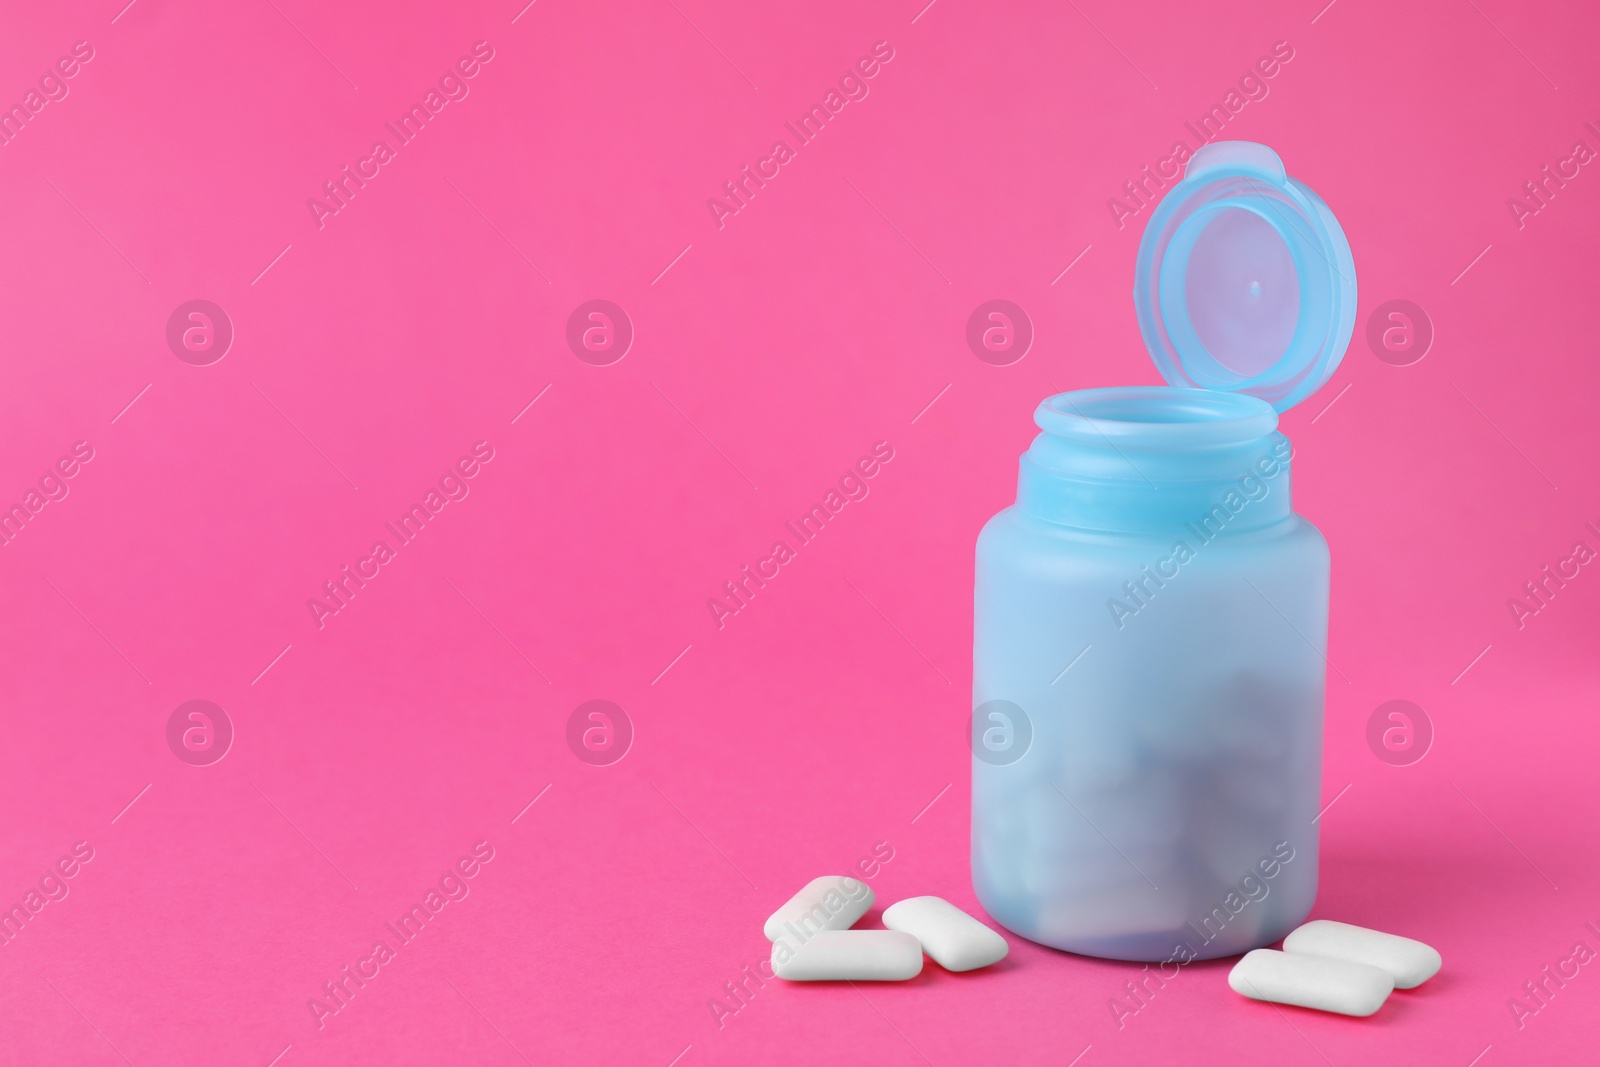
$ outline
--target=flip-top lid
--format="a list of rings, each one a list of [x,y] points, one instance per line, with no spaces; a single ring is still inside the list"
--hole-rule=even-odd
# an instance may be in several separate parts
[[[1142,336],[1162,376],[1172,385],[1246,393],[1261,398],[1281,413],[1304,399],[1326,382],[1340,363],[1354,329],[1357,283],[1351,249],[1334,215],[1311,189],[1287,175],[1279,156],[1265,145],[1235,141],[1206,144],[1191,157],[1183,180],[1164,197],[1147,223],[1137,258],[1134,297]]]

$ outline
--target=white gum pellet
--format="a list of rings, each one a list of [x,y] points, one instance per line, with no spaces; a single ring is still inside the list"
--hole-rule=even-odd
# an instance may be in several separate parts
[[[1284,952],[1319,956],[1378,967],[1392,976],[1396,989],[1415,988],[1438,972],[1442,963],[1440,954],[1430,946],[1412,939],[1330,920],[1316,920],[1303,925],[1288,935],[1283,944]]]
[[[792,948],[786,939],[778,939],[773,945],[772,966],[777,977],[792,981],[854,980],[861,981],[893,981],[909,979],[921,973],[923,958],[922,946],[913,935],[892,930],[825,930],[812,936],[797,948]]]
[[[891,930],[907,933],[917,938],[924,952],[946,970],[960,972],[984,967],[1003,959],[1008,953],[1008,944],[1002,936],[953,904],[935,895],[903,899],[883,912],[883,924]]]
[[[782,937],[797,942],[804,941],[820,930],[847,930],[872,907],[876,895],[865,882],[846,876],[823,876],[812,880],[771,915],[765,922],[764,933],[770,942]]]
[[[1374,966],[1320,956],[1256,949],[1246,954],[1231,970],[1228,981],[1235,991],[1249,998],[1362,1017],[1371,1015],[1383,1004],[1394,987],[1394,981],[1386,971]]]

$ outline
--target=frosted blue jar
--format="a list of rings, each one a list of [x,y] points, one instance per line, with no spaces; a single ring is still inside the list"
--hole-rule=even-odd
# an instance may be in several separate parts
[[[1330,554],[1320,533],[1291,509],[1292,447],[1277,429],[1278,414],[1322,386],[1338,365],[1354,326],[1355,274],[1348,244],[1328,208],[1262,145],[1225,141],[1204,147],[1150,218],[1138,258],[1134,299],[1146,345],[1170,387],[1092,389],[1050,397],[1034,413],[1041,433],[1021,459],[1017,502],[986,523],[977,543],[974,658],[972,870],[977,897],[993,918],[1022,937],[1078,953],[1117,959],[1180,962],[1237,954],[1279,939],[1307,916],[1316,893]]]

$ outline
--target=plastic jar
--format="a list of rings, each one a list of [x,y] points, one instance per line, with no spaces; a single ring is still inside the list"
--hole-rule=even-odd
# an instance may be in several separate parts
[[[1140,250],[1135,296],[1143,335],[1171,386],[1083,390],[1048,398],[1034,414],[1041,433],[1021,459],[1017,503],[991,519],[978,538],[975,595],[972,869],[977,897],[991,916],[1013,932],[1050,946],[1107,958],[1179,962],[1237,954],[1279,939],[1307,916],[1316,893],[1330,554],[1320,533],[1291,509],[1292,447],[1277,429],[1278,414],[1325,383],[1342,357],[1355,321],[1354,265],[1339,225],[1314,193],[1286,176],[1277,156],[1261,145],[1225,141],[1204,147],[1151,217]]]

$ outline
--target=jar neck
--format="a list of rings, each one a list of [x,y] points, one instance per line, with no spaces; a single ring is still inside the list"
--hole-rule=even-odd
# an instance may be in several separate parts
[[[1264,401],[1241,394],[1160,386],[1079,390],[1046,399],[1034,415],[1042,431],[1021,459],[1017,507],[1026,514],[1048,522],[1093,531],[1183,536],[1185,529],[1205,541],[1222,532],[1266,527],[1292,514],[1290,466],[1293,446],[1277,429],[1277,413]]]

